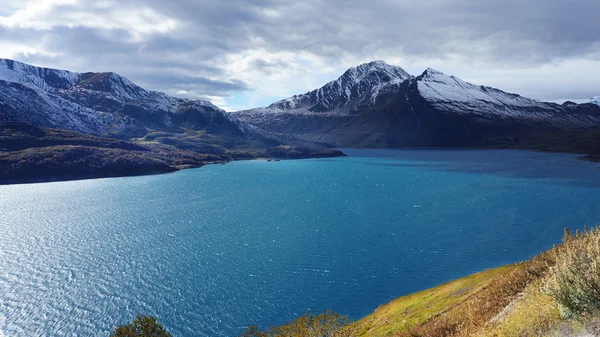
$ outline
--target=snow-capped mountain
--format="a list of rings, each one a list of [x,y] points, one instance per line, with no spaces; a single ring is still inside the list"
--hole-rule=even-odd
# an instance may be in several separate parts
[[[452,111],[460,114],[465,113],[491,113],[488,109],[488,104],[502,108],[502,111],[494,111],[494,113],[511,115],[515,112],[507,108],[510,107],[525,107],[540,104],[536,100],[525,98],[516,94],[510,94],[494,88],[475,85],[464,81],[454,76],[450,76],[429,67],[425,72],[416,79],[417,88],[422,97],[442,109]]]
[[[273,113],[284,112],[308,114],[322,114],[326,113],[345,114],[350,113],[355,106],[374,103],[380,91],[388,85],[400,83],[412,77],[400,67],[387,64],[383,61],[374,61],[348,69],[343,75],[320,88],[304,94],[298,95],[273,103],[267,107],[248,110],[244,113]]]
[[[567,103],[561,104],[542,102],[492,88],[472,84],[429,68],[418,76],[412,76],[399,67],[376,61],[351,68],[337,79],[316,90],[276,102],[267,107],[243,111],[230,114],[205,101],[184,99],[145,89],[114,73],[80,73],[36,67],[15,61],[0,59],[0,121],[16,121],[27,122],[38,126],[59,128],[96,135],[123,138],[142,138],[152,130],[179,134],[184,129],[202,130],[219,136],[222,142],[229,142],[233,139],[256,139],[266,144],[274,137],[285,141],[299,138],[342,146],[486,146],[499,140],[512,142],[543,141],[541,135],[533,140],[532,135],[583,132],[600,127],[600,105]]]
[[[11,60],[0,59],[0,121],[17,121],[28,122],[39,126],[61,128],[90,134],[126,138],[143,136],[150,129],[165,129],[181,127],[198,128],[207,128],[215,132],[233,133],[240,135],[255,129],[208,102],[173,97],[163,93],[144,89],[126,78],[114,73],[79,73],[62,70],[37,67]]]
[[[593,97],[590,101],[590,103],[592,103],[600,106],[600,96],[597,96]]]
[[[542,102],[486,86],[475,85],[432,69],[425,70],[421,75],[413,77],[400,68],[376,61],[349,70],[338,79],[315,91],[274,103],[268,107],[237,112],[240,118],[262,129],[293,134],[308,139],[327,142],[340,146],[484,146],[490,142],[490,137],[508,137],[512,140],[528,137],[527,133],[581,130],[587,130],[600,127],[600,109],[590,104],[560,104]],[[360,90],[354,88],[353,83],[359,83]],[[365,73],[370,75],[362,76],[351,76]]]
[[[583,128],[600,126],[600,114],[584,109],[578,109],[578,105],[568,106],[539,101],[490,87],[471,84],[453,76],[446,75],[430,68],[414,80],[420,96],[438,111],[451,114],[477,116],[481,118],[500,119],[517,119],[532,122],[540,122],[561,127],[579,127]]]

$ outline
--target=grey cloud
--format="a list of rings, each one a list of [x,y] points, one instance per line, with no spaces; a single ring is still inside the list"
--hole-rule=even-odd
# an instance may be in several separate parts
[[[202,1],[131,0],[120,3],[129,6],[149,6],[157,12],[177,20],[178,28],[173,32],[146,34],[140,41],[132,42],[132,33],[122,29],[106,30],[60,27],[43,32],[22,29],[2,30],[1,40],[29,40],[47,50],[72,59],[75,65],[93,70],[114,70],[154,88],[173,92],[194,86],[195,90],[209,96],[228,96],[231,92],[249,90],[248,86],[239,79],[232,79],[218,66],[228,56],[260,48],[272,52],[308,52],[334,65],[345,57],[360,59],[375,57],[380,53],[393,54],[413,62],[431,59],[444,60],[457,55],[466,63],[479,62],[503,66],[533,67],[570,58],[600,59],[600,19],[600,2],[596,0],[507,0],[503,1],[455,0],[412,1],[310,0],[292,2],[283,0],[229,1],[207,0]],[[282,61],[253,60],[251,66],[266,76],[289,65]],[[113,15],[115,9],[101,9],[97,15]],[[75,7],[61,7],[59,11],[72,11]],[[49,57],[33,56],[34,62],[36,57],[50,63]],[[66,67],[69,61],[54,61]]]
[[[198,76],[190,76],[182,74],[165,73],[159,69],[155,69],[157,70],[150,73],[151,74],[143,73],[139,75],[144,76],[144,80],[153,83],[160,83],[161,87],[168,88],[170,87],[175,88],[189,89],[191,88],[204,90],[208,96],[227,96],[227,93],[233,91],[248,91],[250,89],[246,83],[237,79],[233,79],[226,81],[214,80]]]
[[[291,68],[290,64],[281,60],[273,61],[275,62],[270,62],[260,59],[255,59],[250,62],[253,68],[258,70],[266,75],[270,75],[279,70]]]

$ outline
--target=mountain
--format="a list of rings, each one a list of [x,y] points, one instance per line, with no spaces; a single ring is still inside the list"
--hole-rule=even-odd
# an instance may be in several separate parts
[[[337,114],[344,115],[350,113],[356,106],[371,104],[375,102],[380,91],[389,85],[400,83],[413,77],[400,67],[389,65],[382,61],[374,61],[348,69],[342,76],[320,88],[304,94],[294,96],[274,103],[266,107],[247,110],[238,112],[240,116],[244,115],[265,116],[277,113],[312,114]]]
[[[590,101],[590,103],[592,103],[600,106],[600,96],[597,96],[593,97]]]
[[[315,91],[274,103],[268,107],[237,112],[239,118],[262,129],[292,134],[310,140],[316,140],[340,146],[384,146],[400,147],[404,146],[437,147],[459,146],[464,147],[516,147],[531,148],[535,146],[543,147],[558,141],[555,136],[590,131],[600,127],[600,107],[590,104],[560,104],[542,102],[489,87],[471,84],[453,76],[449,76],[433,69],[427,69],[421,75],[413,77],[399,68],[377,61],[353,68],[336,80]],[[369,74],[357,82],[353,82],[348,74]],[[292,106],[281,103],[310,101],[310,105]],[[349,96],[345,91],[331,89],[348,88]],[[363,81],[364,78],[376,79],[380,81]]]
[[[124,77],[112,72],[94,73],[81,73],[38,67],[11,60],[0,59],[0,183],[75,179],[169,172],[183,168],[200,166],[206,163],[261,157],[300,158],[343,155],[340,151],[330,150],[324,145],[258,129],[206,101],[180,98],[142,88]]]
[[[380,90],[390,84],[402,82],[412,77],[400,67],[389,65],[382,61],[373,61],[348,70],[338,79],[328,83],[323,87],[301,95],[297,95],[274,103],[265,108],[260,108],[248,110],[249,113],[273,113],[284,112],[309,114],[314,113],[331,113],[346,114],[353,108],[362,104],[369,104],[375,101]]]
[[[172,97],[160,92],[147,90],[114,73],[80,73],[37,67],[10,60],[0,59],[0,121],[21,121],[44,127],[55,127],[94,135],[124,138],[141,137],[147,134],[149,129],[175,130],[179,127],[186,127],[196,129],[208,129],[215,132],[222,132],[238,136],[252,134],[252,128],[209,102]]]

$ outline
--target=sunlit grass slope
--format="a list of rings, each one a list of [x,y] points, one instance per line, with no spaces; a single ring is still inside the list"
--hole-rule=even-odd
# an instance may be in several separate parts
[[[349,326],[349,330],[355,336],[371,336],[376,337],[393,335],[421,324],[451,310],[467,300],[476,293],[480,292],[499,276],[514,271],[517,265],[509,265],[500,268],[492,269],[477,273],[427,290],[401,297],[377,308],[375,312]]]

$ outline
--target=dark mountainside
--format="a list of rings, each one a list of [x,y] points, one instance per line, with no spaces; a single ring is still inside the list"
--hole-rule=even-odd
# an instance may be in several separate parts
[[[271,132],[266,132],[244,122],[206,101],[183,99],[144,89],[115,73],[80,73],[36,67],[9,60],[0,60],[0,183],[13,183],[107,177],[171,172],[183,168],[198,167],[202,164],[263,157],[288,158],[326,157],[344,155],[339,151],[330,149],[325,145]]]
[[[509,148],[572,152],[590,154],[589,158],[594,159],[600,154],[599,142],[600,138],[600,106],[593,104],[577,104],[570,102],[561,105],[537,101],[489,87],[474,85],[431,69],[416,77],[409,75],[399,67],[388,65],[380,60],[349,69],[338,79],[327,84],[323,87],[303,95],[297,95],[266,107],[237,112],[239,118],[262,129],[294,135],[304,139],[323,142],[342,147],[446,147]]]

